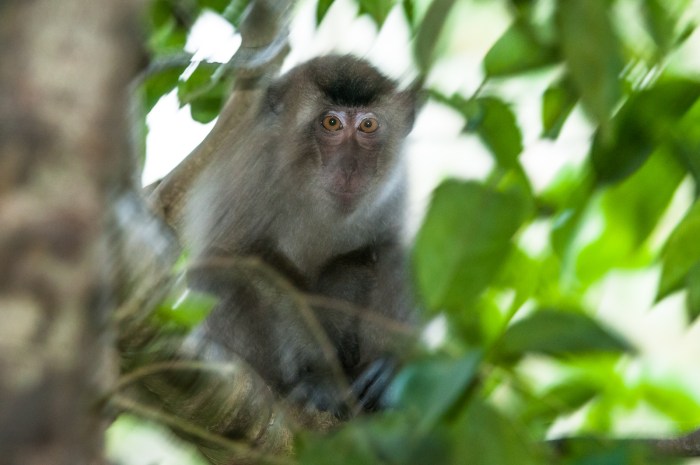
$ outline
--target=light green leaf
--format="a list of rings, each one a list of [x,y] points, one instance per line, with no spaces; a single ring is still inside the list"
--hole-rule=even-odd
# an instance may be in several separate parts
[[[512,324],[506,331],[496,352],[499,358],[507,361],[517,359],[529,353],[538,353],[558,357],[580,354],[599,352],[623,352],[632,350],[630,345],[618,336],[605,329],[595,320],[585,314],[566,311],[548,310],[540,310],[527,317]]]
[[[662,253],[662,272],[657,295],[657,301],[680,289],[684,286],[685,280],[692,268],[700,262],[700,202],[696,202],[691,208],[685,217],[672,233],[667,242]]]
[[[527,202],[514,192],[502,193],[477,183],[451,180],[443,183],[436,190],[424,223],[418,234],[413,255],[414,267],[418,288],[428,308],[435,311],[444,308],[458,311],[468,307],[498,274],[500,267],[508,255],[511,245],[511,239],[527,215]]]
[[[562,0],[558,2],[557,18],[558,30],[564,59],[568,72],[580,95],[584,107],[595,121],[605,126],[609,119],[612,111],[618,103],[622,95],[622,88],[619,78],[624,63],[621,52],[622,48],[609,17],[609,0]]]
[[[554,49],[544,44],[536,37],[533,26],[522,21],[515,21],[488,51],[483,61],[486,77],[502,77],[534,70],[555,63],[558,57]]]
[[[523,148],[522,143],[522,134],[511,109],[502,101],[493,97],[483,97],[473,101],[478,107],[478,113],[467,120],[467,130],[475,131],[494,156],[499,166],[506,169],[514,168],[517,163],[517,159]]]

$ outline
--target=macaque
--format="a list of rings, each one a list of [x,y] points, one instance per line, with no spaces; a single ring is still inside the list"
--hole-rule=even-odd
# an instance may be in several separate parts
[[[193,184],[176,228],[194,261],[187,277],[192,287],[215,294],[220,301],[196,333],[196,339],[214,343],[219,351],[240,357],[257,372],[281,398],[343,417],[351,410],[371,410],[381,407],[382,395],[400,354],[395,335],[372,315],[409,324],[413,317],[402,238],[406,182],[402,145],[412,127],[416,110],[415,91],[397,89],[397,84],[363,60],[348,56],[326,56],[301,64],[268,86],[258,107],[249,109],[244,119],[214,142],[212,159]]]

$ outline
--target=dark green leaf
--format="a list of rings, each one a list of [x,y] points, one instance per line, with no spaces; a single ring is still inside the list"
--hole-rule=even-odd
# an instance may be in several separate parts
[[[390,389],[390,396],[396,399],[397,403],[405,409],[414,410],[418,413],[419,423],[414,427],[421,431],[425,431],[433,427],[442,417],[451,412],[457,402],[468,390],[476,374],[482,358],[481,353],[473,352],[458,360],[435,360],[415,363],[403,369],[394,380]]]
[[[428,308],[435,311],[444,308],[457,310],[466,308],[496,276],[510,249],[512,237],[524,220],[527,213],[526,202],[515,192],[504,193],[496,191],[475,182],[464,182],[451,180],[443,183],[436,190],[424,223],[417,237],[413,257],[418,288]]]
[[[538,420],[550,423],[562,415],[573,413],[598,395],[600,387],[590,382],[590,378],[578,377],[567,379],[553,386],[543,393],[538,401],[529,403],[526,411],[523,416],[530,420]]]
[[[591,150],[591,157],[596,174],[601,182],[614,182],[626,177],[640,167],[657,146],[673,138],[680,120],[691,108],[700,97],[700,83],[683,79],[676,79],[659,82],[656,86],[633,95],[620,110],[612,122],[612,132],[597,131]]]
[[[403,0],[402,5],[405,17],[407,22],[412,29],[414,27],[416,11],[415,8],[415,4],[414,0]]]
[[[334,2],[334,0],[318,0],[316,14],[316,24],[318,25],[322,22],[328,11]]]
[[[148,112],[154,107],[161,97],[173,90],[178,83],[179,78],[186,68],[185,64],[177,66],[167,67],[153,73],[147,77],[143,83],[143,87],[145,99],[145,111]]]
[[[687,290],[686,307],[689,318],[691,321],[695,321],[700,315],[700,263],[699,263],[692,267],[687,276]]]
[[[547,310],[540,310],[525,318],[514,323],[507,329],[497,350],[498,357],[507,360],[517,359],[529,353],[540,353],[556,357],[595,352],[618,352],[629,351],[631,348],[627,342],[605,329],[595,320],[584,314],[565,311]]]
[[[618,103],[622,95],[622,90],[619,78],[624,63],[621,52],[622,48],[609,17],[609,0],[564,0],[558,2],[558,31],[567,70],[579,93],[584,107],[597,122],[606,125],[612,111]]]
[[[434,52],[444,26],[450,11],[455,4],[455,0],[434,0],[430,5],[419,27],[416,39],[414,45],[414,54],[420,73],[425,76],[430,69],[435,58]]]
[[[228,6],[231,2],[231,0],[197,0],[201,8],[207,8],[212,10],[219,14],[223,13],[223,12]]]
[[[657,295],[658,300],[682,288],[691,269],[700,262],[700,202],[696,202],[681,222],[672,233],[667,242],[662,253],[662,272]]]
[[[329,436],[325,437],[304,436],[298,439],[296,448],[299,458],[299,463],[306,465],[327,465],[332,456],[332,464],[339,465],[374,464],[379,463],[372,445],[372,439],[365,430],[357,425],[350,425]]]
[[[396,0],[358,0],[360,7],[359,14],[367,14],[372,18],[379,28],[381,28],[393,7]]]
[[[543,126],[543,137],[550,139],[556,139],[578,100],[579,96],[570,78],[566,75],[565,77],[548,87],[543,96],[542,116]]]
[[[202,123],[206,123],[217,117],[229,92],[230,83],[218,75],[217,73],[221,65],[212,63],[203,62],[199,64],[192,74],[185,80],[179,82],[178,89],[178,97],[182,106],[189,104],[192,117],[195,121]]]
[[[558,57],[554,49],[544,44],[536,37],[533,26],[522,21],[515,21],[489,50],[483,61],[486,76],[491,77],[507,76],[537,69],[555,63]]]

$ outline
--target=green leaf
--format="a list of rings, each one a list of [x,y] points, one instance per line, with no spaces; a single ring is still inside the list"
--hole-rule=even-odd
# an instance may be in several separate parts
[[[568,75],[548,87],[543,96],[542,116],[543,128],[543,137],[550,139],[557,139],[562,128],[576,104],[579,98],[578,94],[573,83]]]
[[[577,275],[582,282],[591,283],[605,275],[612,267],[639,267],[649,265],[652,256],[644,244],[657,226],[685,175],[685,173],[675,158],[662,149],[654,153],[638,171],[625,180],[602,193],[601,201],[604,223],[601,233],[579,253],[577,264]],[[655,189],[648,189],[653,185]]]
[[[504,416],[494,408],[479,400],[475,400],[469,406],[453,427],[451,433],[451,442],[454,448],[453,459],[449,464],[490,465],[537,465],[545,463],[549,463],[530,439],[526,431]]]
[[[230,88],[230,82],[217,74],[222,65],[213,63],[202,62],[186,80],[179,82],[178,89],[178,98],[182,106],[189,104],[192,117],[195,121],[202,123],[207,123],[217,117],[228,95]]]
[[[212,10],[217,13],[221,14],[228,6],[231,2],[231,0],[198,0],[199,6],[202,8],[207,8]]]
[[[335,1],[333,0],[318,0],[316,12],[316,23],[317,25],[321,24],[329,9]]]
[[[202,293],[190,290],[168,296],[157,308],[154,314],[157,320],[165,324],[172,324],[176,327],[184,328],[188,330],[193,328],[203,321],[208,315],[216,303],[217,299],[207,294]]]
[[[360,7],[359,14],[368,14],[377,25],[378,29],[382,27],[385,21],[395,4],[395,0],[358,0]]]
[[[622,95],[622,88],[619,78],[624,62],[621,52],[622,48],[609,17],[609,0],[563,0],[558,2],[557,21],[562,50],[568,72],[580,95],[584,107],[597,122],[605,126],[609,119],[612,111],[618,103]]]
[[[599,393],[600,387],[594,383],[588,378],[577,376],[565,380],[551,387],[544,392],[536,402],[531,402],[527,407],[523,416],[530,421],[538,420],[550,423],[560,416],[574,412],[596,397]]]
[[[420,73],[424,76],[428,74],[435,57],[435,49],[450,11],[455,4],[455,0],[434,0],[430,5],[419,27],[413,50]]]
[[[472,352],[459,360],[431,360],[412,364],[403,369],[397,376],[390,387],[390,396],[396,399],[397,404],[403,408],[415,411],[418,415],[419,421],[414,427],[419,431],[426,431],[431,428],[442,418],[453,410],[458,400],[466,394],[474,379],[482,359],[481,352]]]
[[[644,0],[642,3],[642,10],[647,30],[662,54],[667,53],[676,41],[675,32],[678,18],[673,17],[666,4],[666,0]]]
[[[548,310],[538,310],[531,315],[512,324],[506,331],[496,352],[499,359],[508,361],[515,360],[529,353],[539,353],[557,357],[596,352],[623,352],[632,350],[630,345],[618,336],[605,329],[596,321],[585,314],[566,311]]]
[[[178,20],[174,9],[176,5],[172,2],[167,0],[155,0],[150,6],[148,18],[149,18],[149,33],[147,43],[149,51],[159,55],[180,52],[184,48],[187,38],[188,31]]]
[[[143,88],[145,103],[145,111],[148,112],[156,105],[160,98],[171,91],[177,86],[179,78],[187,67],[183,65],[176,65],[178,66],[167,67],[160,70],[149,75],[142,84]]]
[[[379,463],[375,454],[371,436],[361,427],[351,424],[329,436],[319,437],[309,435],[298,437],[295,449],[298,455],[299,463],[306,465],[327,465],[331,456],[333,464],[340,465],[372,464]]]
[[[497,77],[508,76],[534,70],[555,63],[558,57],[554,49],[542,43],[536,36],[533,26],[521,20],[516,20],[496,42],[487,53],[483,61],[486,77]]]
[[[510,169],[516,166],[518,157],[523,149],[521,132],[514,115],[509,106],[499,99],[492,97],[477,98],[474,102],[478,107],[478,114],[469,119],[467,129],[476,132],[494,156],[499,166],[506,169]]]
[[[661,382],[653,383],[648,381],[641,383],[640,388],[642,399],[648,403],[660,413],[671,420],[678,425],[696,425],[700,424],[700,406],[695,396],[690,394],[692,391],[670,383],[668,379],[665,379]]]
[[[686,278],[693,267],[697,265],[700,261],[700,202],[696,202],[670,236],[662,252],[662,272],[657,295],[657,301],[680,289],[684,286]]]
[[[700,263],[699,263],[692,267],[687,276],[687,289],[686,308],[688,316],[691,322],[697,319],[700,314]]]
[[[417,237],[413,255],[415,273],[419,290],[428,308],[435,311],[444,308],[456,310],[467,308],[497,275],[510,250],[512,237],[523,222],[527,213],[526,202],[515,192],[502,193],[477,183],[449,180],[441,184],[436,190],[424,223]]]
[[[647,158],[658,146],[674,137],[680,120],[693,106],[700,96],[700,83],[684,79],[673,79],[659,82],[656,86],[633,95],[618,112],[612,123],[612,132],[597,131],[593,143],[590,156],[599,181],[604,182],[615,182],[631,174],[642,165]]]
[[[414,0],[402,0],[402,6],[405,17],[409,27],[413,30],[415,25],[416,13],[416,9]]]

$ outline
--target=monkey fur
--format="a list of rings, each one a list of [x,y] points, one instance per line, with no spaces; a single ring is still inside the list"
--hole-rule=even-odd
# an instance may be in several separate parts
[[[245,117],[215,142],[213,157],[194,182],[176,228],[195,261],[187,277],[192,287],[215,294],[220,301],[192,337],[216,345],[220,352],[241,358],[254,368],[280,397],[343,417],[350,411],[378,409],[397,356],[396,338],[371,315],[409,324],[413,317],[402,240],[406,179],[401,147],[413,124],[416,110],[415,91],[398,89],[396,83],[359,58],[335,55],[317,58],[297,67],[269,85],[257,106],[249,109]],[[321,296],[325,301],[307,306],[299,296]],[[345,303],[357,311],[349,311],[334,302]],[[297,290],[290,293],[287,284]]]

